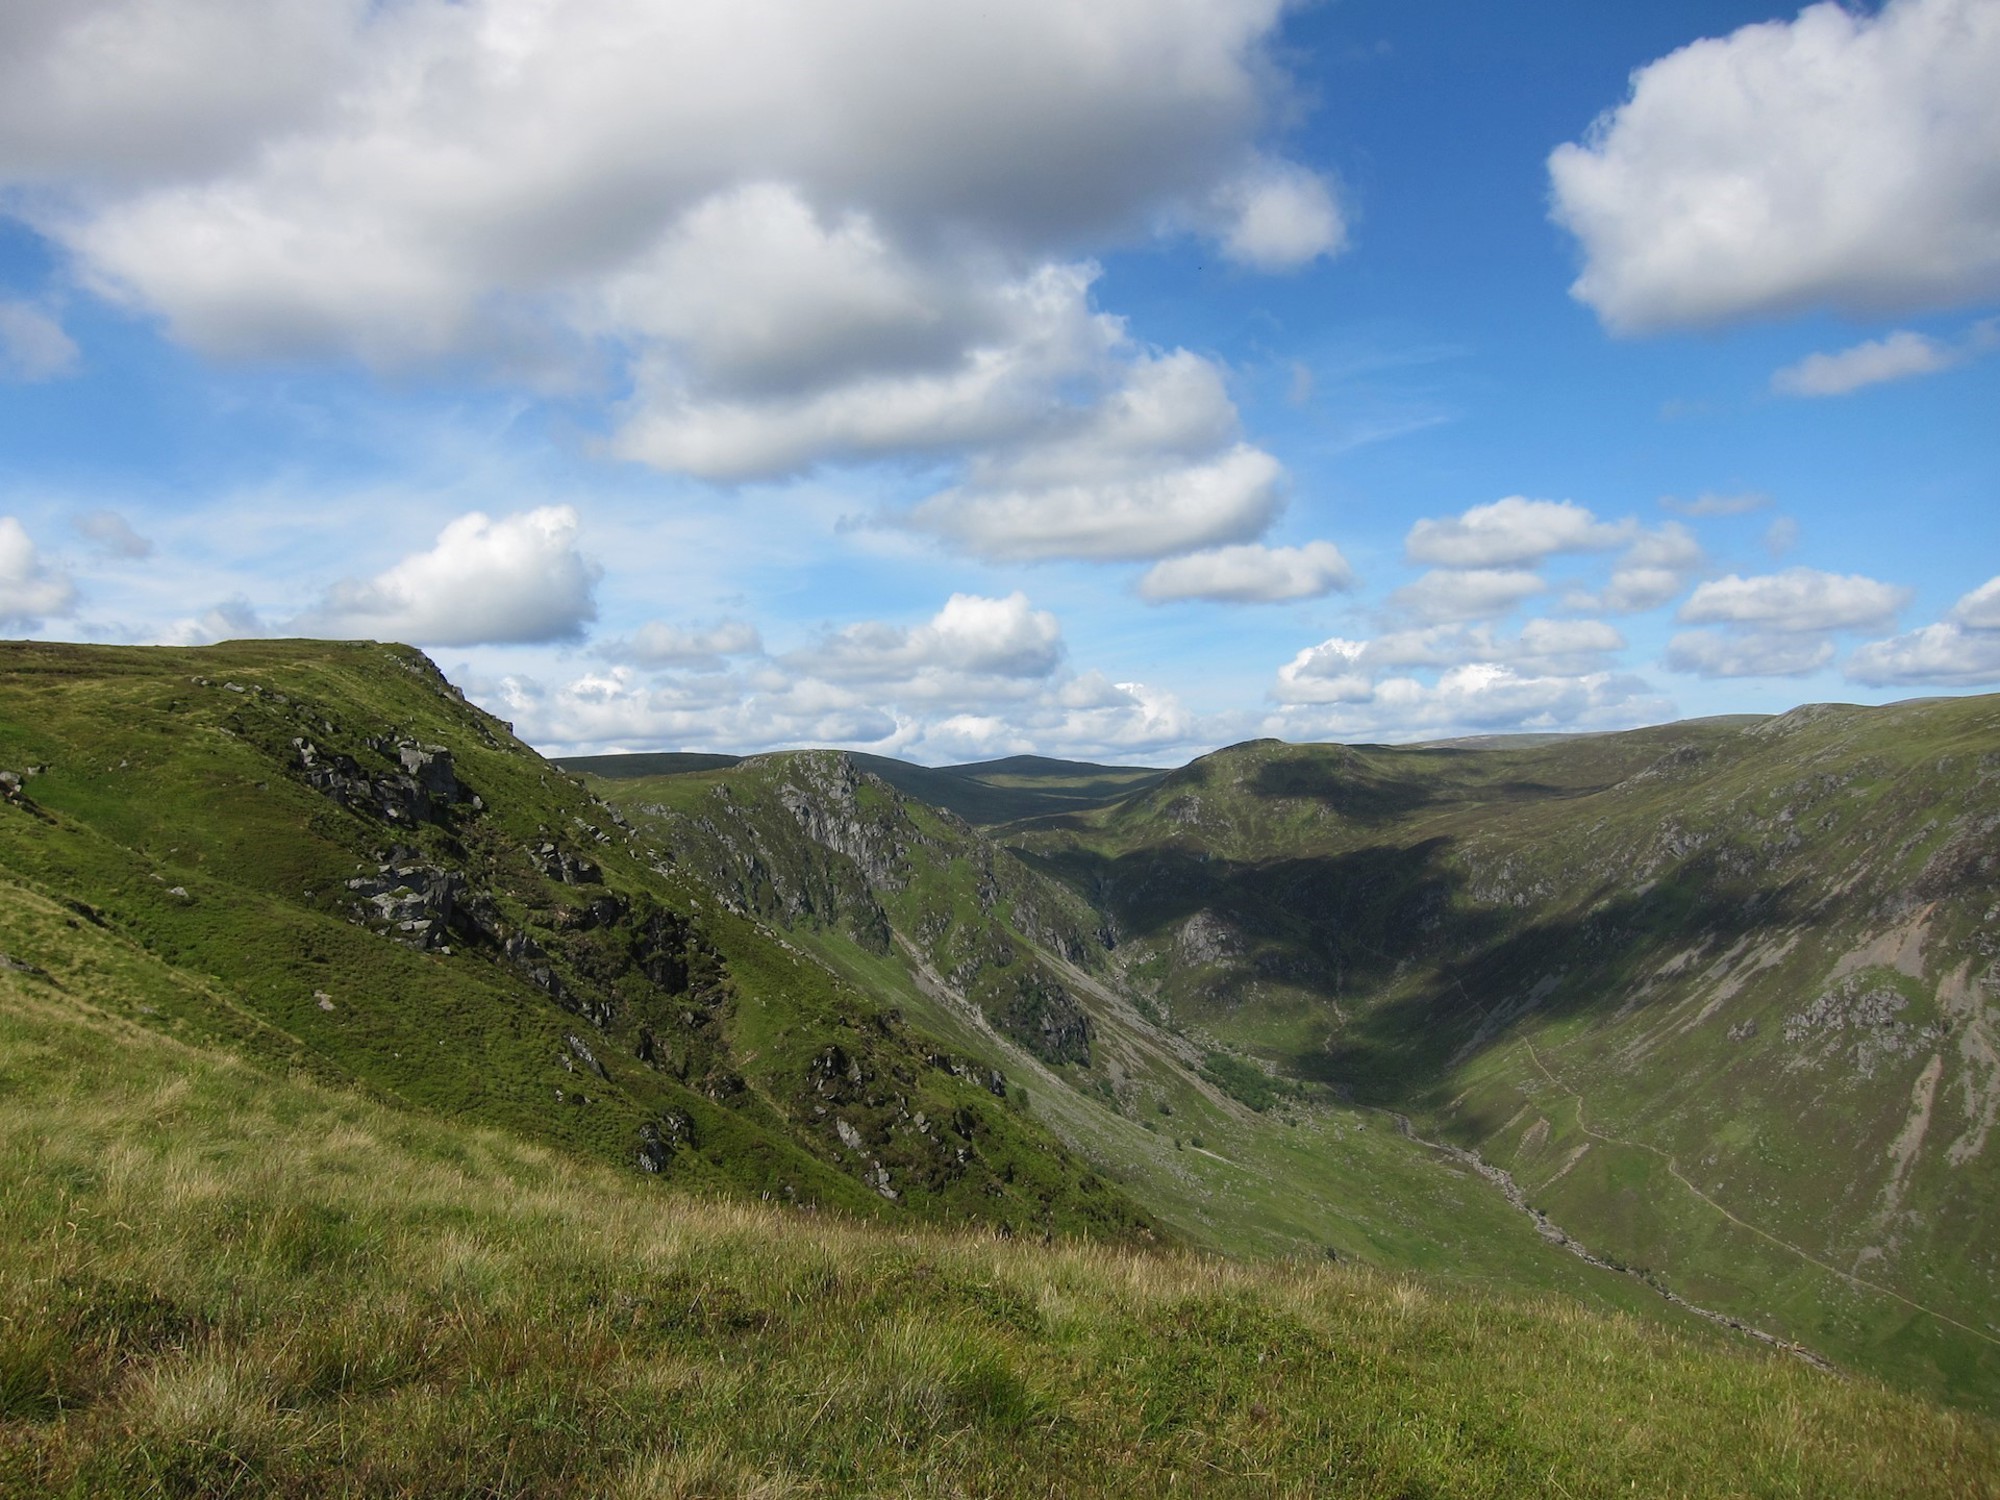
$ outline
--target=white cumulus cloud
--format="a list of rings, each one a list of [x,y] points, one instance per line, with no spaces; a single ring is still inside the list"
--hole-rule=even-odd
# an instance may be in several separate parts
[[[1653,530],[1641,532],[1618,560],[1604,589],[1595,593],[1584,590],[1573,592],[1566,601],[1572,608],[1621,614],[1638,613],[1661,606],[1679,595],[1706,561],[1705,553],[1691,531],[1678,522],[1668,522]]]
[[[1630,524],[1601,524],[1589,510],[1570,501],[1550,501],[1511,496],[1489,504],[1472,507],[1456,518],[1417,520],[1406,538],[1405,552],[1412,561],[1450,568],[1491,568],[1536,563],[1555,553],[1606,551],[1630,539],[1634,529]]]
[[[1807,676],[1830,662],[1834,655],[1833,643],[1822,634],[1752,632],[1736,634],[1707,630],[1678,632],[1667,645],[1666,664],[1673,670],[1708,678]]]
[[[1600,118],[1582,144],[1563,144],[1548,159],[1556,216],[1579,239],[1585,264],[1571,291],[1614,330],[1635,332],[1781,313],[1815,304],[1872,314],[1976,302],[2000,292],[2000,51],[2000,9],[1988,0],[1890,0],[1874,13],[1829,3],[1811,5],[1790,22],[1772,21],[1696,42],[1634,72],[1629,99]]]
[[[1950,614],[1952,622],[1971,629],[2000,631],[2000,577],[1994,577],[1957,600]]]
[[[814,647],[788,656],[787,663],[820,677],[845,682],[901,681],[906,688],[921,685],[926,696],[935,696],[945,684],[925,679],[941,677],[955,690],[966,677],[1029,679],[1047,678],[1060,662],[1064,650],[1060,625],[1053,613],[1033,608],[1026,595],[1018,591],[1001,599],[954,593],[932,619],[911,629],[872,621],[847,626]]]
[[[1659,719],[1672,707],[1651,693],[1642,680],[1605,671],[1579,675],[1539,673],[1498,662],[1475,662],[1447,669],[1432,683],[1410,676],[1387,677],[1365,687],[1351,678],[1341,695],[1287,697],[1282,686],[1278,695],[1284,706],[1265,721],[1266,732],[1293,738],[1408,740],[1480,733],[1618,728]]]
[[[1851,680],[1873,686],[1929,684],[1943,686],[1979,686],[2000,683],[2000,633],[1968,630],[1952,622],[1938,622],[1907,634],[1867,644],[1856,650],[1845,665],[1845,675]]]
[[[186,345],[230,358],[353,356],[386,367],[463,359],[540,383],[625,391],[609,450],[664,469],[727,481],[800,474],[818,464],[900,458],[989,465],[953,491],[1032,510],[1037,500],[1114,514],[1150,504],[1178,513],[1173,550],[1246,537],[1268,511],[1274,461],[1229,443],[1133,450],[1119,472],[1011,480],[1001,472],[1117,413],[1157,361],[1089,302],[1096,269],[1082,254],[1200,225],[1237,261],[1280,271],[1338,251],[1346,230],[1328,179],[1264,146],[1284,80],[1271,52],[1283,0],[940,6],[920,0],[697,0],[663,7],[652,0],[269,0],[23,0],[0,17],[0,184],[11,210],[67,252],[83,285],[153,316]],[[1085,554],[1148,555],[1115,519],[1077,539]],[[1233,518],[1190,523],[1188,510],[1219,507]]]
[[[1334,637],[1299,652],[1279,670],[1273,696],[1292,705],[1376,701],[1385,682],[1414,669],[1438,669],[1448,674],[1466,666],[1504,667],[1515,677],[1541,679],[1599,677],[1609,680],[1612,653],[1623,651],[1628,643],[1619,631],[1602,621],[1537,618],[1527,622],[1516,637],[1499,636],[1489,626],[1437,625],[1360,640]]]
[[[934,495],[911,512],[909,523],[978,556],[998,560],[1032,561],[1066,557],[1096,560],[1143,560],[1246,539],[1262,532],[1282,508],[1282,469],[1277,460],[1248,444],[1238,444],[1214,457],[1194,462],[1134,464],[1127,473],[1010,486],[1002,475]]]
[[[1223,252],[1233,261],[1263,271],[1287,271],[1340,251],[1347,241],[1347,228],[1335,193],[1324,177],[1293,163],[1267,160],[1222,188],[1216,200],[1226,226],[1222,239]]]
[[[432,647],[576,640],[596,614],[594,588],[602,570],[577,550],[578,516],[571,506],[547,506],[496,520],[476,511],[449,522],[431,549],[409,556],[371,580],[336,583],[316,607],[292,622],[291,628],[310,635],[394,639]]]
[[[66,575],[45,563],[21,522],[13,516],[0,516],[0,623],[33,629],[45,618],[72,614],[76,600],[75,589]]]
[[[2000,577],[1995,577],[1959,598],[1944,620],[1915,631],[1867,644],[1856,650],[1845,666],[1848,679],[1871,685],[1931,684],[1945,686],[1977,686],[2000,683]]]
[[[1840,575],[1797,566],[1776,574],[1746,577],[1734,574],[1699,585],[1678,613],[1681,621],[1692,624],[1724,624],[1766,632],[1812,632],[1876,627],[1887,622],[1909,601],[1911,590],[1858,575]]]
[[[604,657],[648,668],[718,668],[725,658],[761,654],[763,647],[759,631],[748,621],[727,619],[703,626],[677,625],[655,620],[644,623],[628,637],[603,643],[598,649]]]
[[[1548,585],[1537,573],[1522,569],[1433,569],[1389,595],[1389,605],[1421,622],[1436,623],[1498,617],[1532,597],[1547,592]]]
[[[797,650],[739,659],[710,671],[706,662],[679,669],[649,670],[628,660],[549,686],[521,674],[465,683],[468,694],[514,721],[532,742],[554,749],[605,747],[752,750],[819,744],[861,748],[934,762],[1032,751],[1060,755],[1129,755],[1189,746],[1200,725],[1173,693],[1138,682],[1111,680],[1103,671],[1068,672],[1059,622],[1018,593],[998,599],[956,593],[930,618],[912,626],[876,620],[850,623]]]
[[[1139,595],[1150,602],[1197,599],[1224,602],[1278,602],[1318,597],[1354,586],[1353,572],[1335,544],[1316,540],[1300,547],[1276,548],[1251,543],[1195,553],[1157,563],[1138,582]]]

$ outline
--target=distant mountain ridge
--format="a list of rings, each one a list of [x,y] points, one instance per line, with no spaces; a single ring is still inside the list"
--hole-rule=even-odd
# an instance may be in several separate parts
[[[976,826],[991,827],[1037,817],[1098,808],[1151,787],[1169,773],[1159,768],[1112,766],[1029,755],[940,767],[927,767],[890,757],[857,752],[841,752],[852,762],[902,792],[953,812]],[[625,754],[560,758],[556,763],[571,772],[616,781],[727,769],[761,757],[679,752],[644,752]]]

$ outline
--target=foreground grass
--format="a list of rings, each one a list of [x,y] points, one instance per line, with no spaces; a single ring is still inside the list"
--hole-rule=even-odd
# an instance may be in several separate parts
[[[1209,1259],[871,1228],[828,1217],[693,1200],[492,1132],[460,1131],[181,1045],[28,976],[0,972],[0,1491],[10,1495],[1059,1495],[1994,1494],[2000,1439],[1992,1425],[1790,1362],[1547,1301],[1483,1296],[1331,1265],[1248,1267]]]

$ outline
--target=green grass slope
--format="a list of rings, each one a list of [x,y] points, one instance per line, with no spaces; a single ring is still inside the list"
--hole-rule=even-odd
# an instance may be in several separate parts
[[[2000,1471],[2000,1431],[1871,1383],[1553,1300],[1475,1294],[1329,1264],[1255,1267],[1078,1242],[1053,1245],[682,1195],[667,1201],[632,1174],[508,1133],[383,1104],[162,1032],[152,1013],[186,1005],[191,979],[86,921],[61,974],[0,967],[0,1494],[25,1497],[234,1496],[749,1497],[851,1495],[1122,1496],[1984,1496]],[[18,897],[17,925],[66,931],[62,906]]]
[[[1407,1138],[1388,1113],[1341,1106],[1326,1088],[1284,1081],[1202,1035],[1175,1031],[1127,988],[1101,917],[1075,892],[1037,872],[960,820],[886,785],[853,756],[817,750],[765,756],[695,774],[595,782],[642,835],[673,851],[678,867],[869,993],[891,999],[923,1027],[1016,1080],[1014,1100],[1190,1243],[1244,1256],[1326,1255],[1523,1289],[1561,1289],[1603,1304],[1674,1316],[1653,1288],[1582,1261],[1551,1241],[1473,1170]]]
[[[717,903],[649,846],[639,849],[600,804],[451,689],[422,655],[401,647],[268,641],[192,650],[0,645],[0,946],[6,962],[77,984],[84,938],[99,936],[156,980],[143,1024],[429,1112],[496,1127],[686,1187],[893,1218],[972,1219],[1020,1232],[1148,1235],[1148,1216],[1003,1100],[1004,1084]]]
[[[1991,1135],[2000,1107],[1994,926],[2000,895],[2000,698],[1966,698],[1869,709],[1817,705],[1773,720],[1701,722],[1547,743],[1394,748],[1248,744],[1204,758],[1116,808],[1040,824],[1018,837],[1028,855],[1095,901],[1123,936],[1124,981],[1170,1016],[1363,1101],[1411,1112],[1513,1172],[1532,1202],[1605,1255],[1658,1273],[1686,1295],[1958,1400],[2000,1405],[2000,1187]]]

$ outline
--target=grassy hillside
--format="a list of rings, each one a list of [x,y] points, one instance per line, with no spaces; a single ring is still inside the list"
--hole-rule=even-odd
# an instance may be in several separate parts
[[[163,1033],[153,1016],[189,983],[86,921],[62,975],[0,967],[0,1493],[23,1496],[260,1495],[308,1496],[1269,1495],[1988,1495],[2000,1466],[2000,1434],[1986,1422],[1782,1358],[1581,1310],[1572,1300],[1477,1294],[1331,1264],[1240,1266],[1184,1255],[865,1224],[849,1216],[661,1195],[635,1176],[508,1133],[381,1104]],[[17,925],[63,925],[62,908],[14,896]]]
[[[0,953],[65,981],[82,937],[98,933],[157,982],[144,1024],[430,1112],[504,1129],[691,1189],[834,1207],[859,1216],[976,1220],[1024,1232],[1150,1235],[1149,1216],[1004,1100],[1006,1084],[731,912],[620,827],[603,806],[458,695],[420,654],[398,647],[269,641],[185,651],[7,644],[0,656]]]
[[[1206,757],[1118,807],[1039,824],[1018,842],[1107,914],[1122,936],[1123,982],[1170,1018],[1358,1100],[1409,1112],[1515,1173],[1531,1202],[1600,1251],[1832,1355],[1976,1404],[2000,1404],[2000,1188],[1990,1136],[2000,1105],[1994,933],[2000,890],[2000,699],[1970,698],[1865,709],[1819,706],[1763,722],[1715,721],[1539,744],[1394,748],[1248,744]]]
[[[1126,985],[1105,919],[1069,888],[1038,873],[954,816],[887,786],[857,757],[816,750],[767,756],[694,774],[595,782],[644,837],[673,852],[679,867],[870,993],[892,999],[917,1023],[1016,1080],[1016,1101],[1189,1243],[1245,1256],[1333,1255],[1378,1266],[1429,1271],[1470,1283],[1565,1291],[1606,1306],[1676,1316],[1650,1285],[1582,1261],[1541,1231],[1467,1165],[1408,1138],[1390,1113],[1342,1106],[1326,1087],[1285,1081],[1205,1034],[1177,1031]]]

